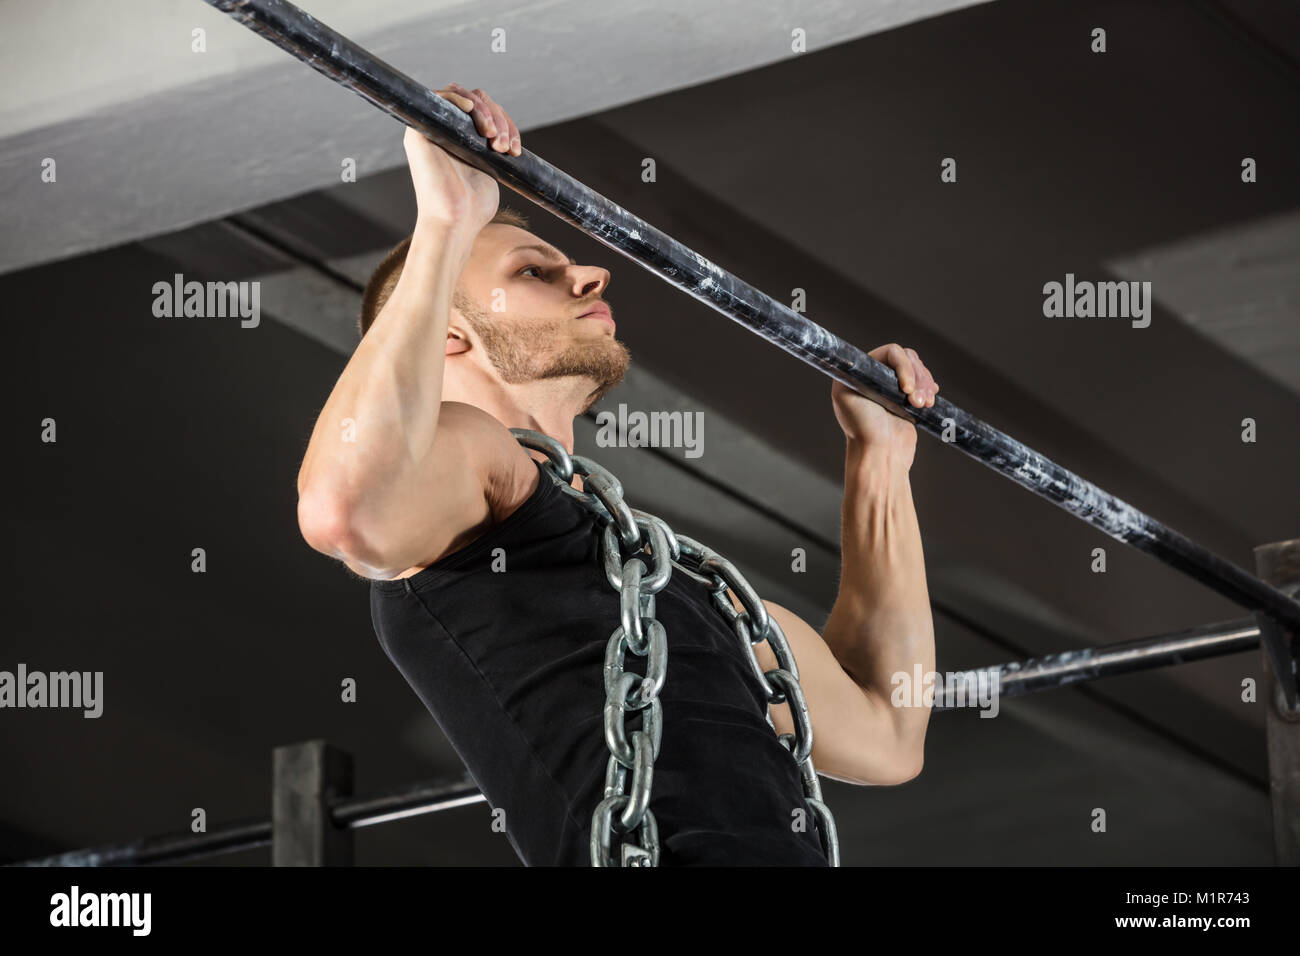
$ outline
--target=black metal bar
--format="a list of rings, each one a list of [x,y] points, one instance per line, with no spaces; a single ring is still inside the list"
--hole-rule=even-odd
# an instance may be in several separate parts
[[[269,819],[220,825],[205,833],[196,834],[186,831],[149,837],[126,843],[76,850],[10,865],[23,866],[69,866],[86,867],[161,864],[266,846],[272,844],[272,823]],[[431,780],[405,786],[378,796],[336,798],[330,804],[330,817],[335,826],[342,829],[354,829],[420,814],[440,811],[486,800],[471,777]]]
[[[358,828],[485,801],[485,797],[471,778],[464,777],[451,781],[436,781],[414,784],[377,797],[353,798],[339,801],[332,806],[332,821],[339,827]]]
[[[1115,538],[1152,555],[1247,608],[1264,610],[1300,631],[1300,605],[1257,578],[941,398],[930,408],[911,409],[892,369],[751,286],[528,151],[516,157],[491,150],[466,113],[285,0],[205,0],[286,51],[424,135],[444,149],[680,289],[833,378],[858,391],[1003,475]]]
[[[1068,686],[1072,684],[1240,652],[1259,646],[1261,632],[1250,617],[1229,622],[1211,624],[1173,633],[987,667],[955,674],[941,689],[950,695],[946,701],[940,693],[935,694],[933,710],[944,711],[978,706],[980,688],[993,688],[999,699]]]
[[[25,867],[100,867],[160,864],[212,856],[270,845],[272,837],[271,820],[256,820],[218,825],[205,833],[180,832],[146,837],[127,843],[81,849],[12,864]]]

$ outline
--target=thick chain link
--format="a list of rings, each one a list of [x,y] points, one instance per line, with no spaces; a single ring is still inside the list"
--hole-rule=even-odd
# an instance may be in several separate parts
[[[799,768],[805,800],[813,812],[821,844],[831,866],[839,866],[839,851],[834,819],[823,798],[812,760],[813,729],[786,637],[753,588],[730,561],[693,539],[675,533],[664,520],[626,505],[621,484],[613,474],[586,456],[570,455],[561,443],[538,431],[515,428],[510,430],[522,446],[547,455],[543,467],[558,487],[599,519],[601,558],[608,583],[620,596],[620,622],[607,642],[604,666],[604,738],[610,753],[603,797],[593,813],[590,848],[592,866],[658,866],[660,850],[657,824],[650,806],[654,764],[661,748],[662,710],[658,695],[666,676],[667,634],[654,612],[655,595],[667,585],[674,568],[708,588],[716,606],[736,635],[767,701],[766,720],[775,732],[770,705],[788,703],[795,722],[795,733],[777,735]],[[752,648],[766,639],[779,663],[775,670],[764,672]],[[644,675],[623,668],[628,650],[645,661]],[[727,595],[729,587],[744,608],[738,612]],[[583,492],[570,485],[575,474],[583,477]]]

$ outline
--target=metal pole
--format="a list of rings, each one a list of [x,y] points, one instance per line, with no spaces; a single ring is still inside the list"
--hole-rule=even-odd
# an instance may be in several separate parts
[[[169,863],[212,856],[269,845],[272,837],[272,827],[269,819],[217,825],[205,833],[180,832],[146,837],[126,843],[80,849],[9,865],[27,867],[95,867],[130,866]]]
[[[485,797],[471,778],[466,777],[451,781],[437,781],[415,784],[377,797],[348,799],[337,803],[333,808],[332,815],[335,825],[354,829],[484,801]]]
[[[911,409],[891,369],[751,286],[528,151],[517,157],[492,151],[464,112],[285,0],[205,0],[297,58],[423,134],[444,149],[770,342],[951,444],[992,469],[1115,538],[1156,557],[1247,608],[1264,610],[1300,631],[1300,605],[1234,565],[941,398],[931,408]]]
[[[219,825],[206,833],[196,834],[187,831],[144,838],[130,842],[77,850],[12,864],[16,866],[70,866],[85,867],[160,864],[239,851],[269,845],[272,841],[272,823],[269,819]],[[487,800],[472,779],[464,776],[451,779],[439,779],[407,785],[380,796],[346,797],[334,801],[329,807],[334,827],[354,829],[421,814],[441,811]]]
[[[953,710],[961,706],[975,706],[981,688],[994,688],[999,698],[1015,697],[1097,679],[1178,664],[1250,650],[1260,644],[1260,630],[1250,617],[1229,622],[1206,625],[1178,632],[1093,648],[1067,652],[962,672],[954,676],[942,689],[952,695],[947,701],[937,692],[932,706],[935,711]],[[955,707],[950,700],[965,701]]]
[[[351,755],[320,740],[275,748],[273,752],[272,833],[272,866],[351,866],[353,862],[353,840],[350,830],[334,826],[330,805],[337,797],[351,795],[353,774]]]
[[[1276,864],[1288,866],[1300,866],[1300,711],[1295,696],[1297,657],[1300,651],[1296,634],[1274,633],[1273,640],[1264,642],[1266,653],[1261,655],[1263,676],[1259,688],[1259,699],[1266,707],[1266,736],[1273,815]],[[1292,593],[1300,592],[1300,538],[1260,546],[1255,549],[1256,565],[1261,577]],[[1262,627],[1276,629],[1272,622],[1264,621]]]

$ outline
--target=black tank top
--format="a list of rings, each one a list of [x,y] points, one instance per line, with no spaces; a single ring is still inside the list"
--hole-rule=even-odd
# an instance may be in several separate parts
[[[371,582],[371,614],[383,649],[435,718],[492,808],[504,810],[505,833],[525,865],[589,865],[591,814],[602,797],[609,752],[603,737],[603,664],[606,645],[619,620],[619,597],[608,583],[599,556],[597,519],[561,490],[537,461],[538,487],[518,509],[471,543],[406,579]],[[655,614],[666,630],[669,666],[659,695],[663,717],[661,750],[654,767],[650,807],[656,816],[661,844],[660,865],[827,865],[801,786],[798,768],[765,720],[765,700],[736,637],[714,605],[705,586],[675,569],[667,586],[656,595]],[[628,651],[624,667],[644,674],[644,660]],[[494,554],[505,559],[505,571],[493,570]]]

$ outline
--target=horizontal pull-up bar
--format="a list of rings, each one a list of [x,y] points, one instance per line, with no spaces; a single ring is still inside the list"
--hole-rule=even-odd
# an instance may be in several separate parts
[[[519,157],[491,150],[469,115],[285,0],[206,0],[308,65],[355,92],[459,158],[772,343],[1021,485],[1111,536],[1161,560],[1244,607],[1269,613],[1292,630],[1300,633],[1300,606],[1285,594],[941,398],[928,408],[911,408],[892,369],[726,271],[525,149]]]

